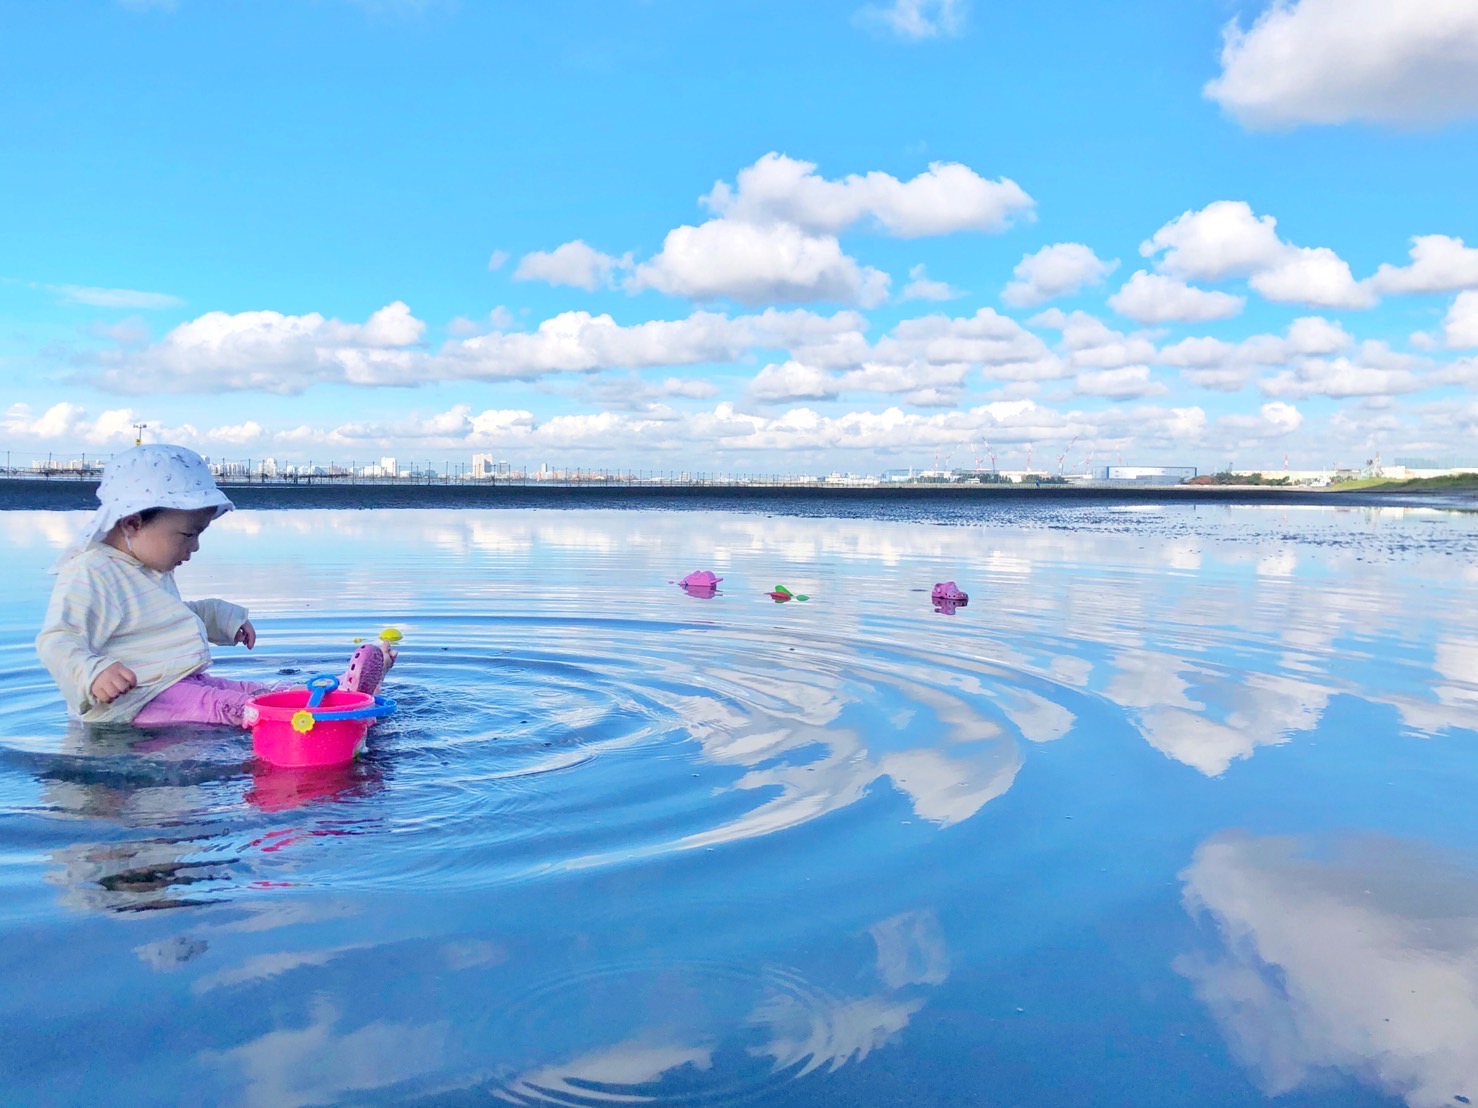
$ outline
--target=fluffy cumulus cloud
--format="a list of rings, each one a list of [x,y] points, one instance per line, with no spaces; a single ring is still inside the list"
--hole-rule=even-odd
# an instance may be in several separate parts
[[[1258,386],[1268,395],[1282,397],[1322,396],[1337,399],[1357,397],[1383,397],[1413,392],[1422,387],[1422,380],[1409,369],[1372,365],[1368,359],[1332,358],[1310,358],[1299,361],[1295,366],[1260,381]]]
[[[1447,312],[1443,324],[1443,333],[1445,344],[1451,348],[1471,348],[1478,347],[1478,291],[1466,291],[1457,296]]]
[[[650,289],[698,300],[731,299],[746,305],[827,301],[873,307],[888,297],[889,275],[871,267],[863,266],[844,253],[835,236],[812,234],[792,224],[759,224],[717,218],[697,227],[683,226],[669,232],[659,255],[637,267],[627,285],[632,290]]]
[[[901,300],[925,300],[944,301],[958,298],[964,294],[947,283],[931,279],[927,275],[925,266],[921,264],[912,267],[909,271],[910,280],[900,294]]]
[[[1255,335],[1235,343],[1208,337],[1192,337],[1161,347],[1155,358],[1157,364],[1178,367],[1183,378],[1198,386],[1223,391],[1237,391],[1246,386],[1254,375],[1266,367],[1287,365],[1299,359],[1335,354],[1350,349],[1355,340],[1339,324],[1318,316],[1296,318],[1285,335]]]
[[[1129,366],[1106,370],[1080,372],[1075,379],[1074,390],[1078,394],[1119,400],[1167,394],[1169,390],[1163,383],[1152,380],[1149,366]]]
[[[985,307],[972,316],[955,318],[938,314],[904,321],[873,345],[858,331],[834,331],[793,345],[794,358],[766,366],[751,383],[749,393],[752,399],[768,403],[801,399],[830,399],[846,393],[900,393],[922,407],[957,402],[959,390],[972,372],[991,382],[1037,381],[1065,377],[1071,370],[1040,338],[1015,321]]]
[[[1462,239],[1443,235],[1427,235],[1413,237],[1410,253],[1411,265],[1399,267],[1383,263],[1367,283],[1378,294],[1447,292],[1478,287],[1478,248],[1467,247]]]
[[[1033,254],[1025,256],[1014,269],[1014,278],[1002,291],[1002,300],[1013,307],[1032,307],[1059,296],[1073,294],[1088,286],[1098,284],[1117,268],[1119,262],[1100,260],[1090,247],[1077,243],[1060,243],[1045,247]]]
[[[172,329],[161,341],[138,349],[118,347],[106,353],[93,381],[109,391],[133,393],[259,391],[294,395],[317,383],[408,387],[463,380],[534,380],[546,375],[731,363],[755,347],[798,346],[823,348],[840,343],[864,343],[861,317],[844,312],[829,317],[803,311],[767,311],[737,318],[701,311],[684,318],[621,325],[610,316],[571,311],[543,320],[532,332],[496,328],[485,333],[477,326],[433,351],[421,347],[426,326],[398,301],[372,314],[364,324],[347,323],[318,315],[288,316],[273,312],[209,313]],[[491,324],[508,324],[506,312]]]
[[[1245,201],[1216,201],[1197,211],[1188,211],[1163,226],[1139,248],[1141,255],[1148,258],[1159,255],[1157,266],[1161,271],[1182,279],[1216,281],[1232,277],[1242,277],[1273,267],[1281,260],[1287,248],[1277,234],[1276,221],[1272,216],[1257,217]]]
[[[174,328],[159,342],[136,352],[119,350],[104,354],[99,385],[117,392],[219,392],[248,389],[293,394],[318,381],[373,384],[392,376],[413,374],[424,361],[424,353],[416,349],[426,328],[399,300],[373,313],[364,324],[347,323],[314,313],[297,317],[267,310],[231,314],[214,310]]]
[[[1201,321],[1228,318],[1239,313],[1245,304],[1244,298],[1228,293],[1194,288],[1174,278],[1141,270],[1136,272],[1108,301],[1108,305],[1115,311],[1142,324]]]
[[[1005,229],[1017,218],[1030,218],[1035,202],[1010,179],[990,180],[959,163],[935,163],[907,181],[879,171],[833,179],[822,177],[814,164],[771,152],[739,172],[733,184],[719,180],[700,201],[716,216],[698,225],[685,224],[668,232],[659,252],[637,266],[629,254],[617,259],[577,239],[551,251],[526,254],[515,271],[515,278],[594,289],[611,284],[619,272],[630,271],[620,283],[632,293],[648,290],[701,301],[732,300],[745,305],[827,302],[873,307],[888,298],[890,276],[847,255],[837,236],[856,227],[905,238]],[[928,281],[919,271],[903,298],[945,299],[956,294],[945,284]]]
[[[620,269],[629,269],[631,265],[630,255],[618,259],[600,252],[578,239],[564,244],[549,252],[531,252],[521,259],[513,274],[514,280],[538,280],[554,285],[564,285],[593,290],[608,285],[614,272]]]
[[[736,185],[718,181],[702,202],[718,215],[729,220],[764,225],[788,223],[814,233],[835,234],[865,221],[894,236],[909,238],[965,231],[1001,231],[1015,218],[1031,214],[1035,202],[1011,179],[990,180],[959,163],[932,163],[925,172],[905,181],[878,171],[831,180],[818,175],[814,164],[771,152],[738,173]]]
[[[1276,0],[1248,29],[1235,22],[1225,30],[1221,74],[1206,86],[1205,93],[1247,126],[1273,128],[1363,120],[1390,123],[1426,123],[1478,116],[1478,7],[1468,0],[1427,0],[1399,5],[1388,0]]]
[[[1145,335],[1128,335],[1114,330],[1087,312],[1075,311],[1069,314],[1053,307],[1031,319],[1032,324],[1060,330],[1062,336],[1060,346],[1069,365],[1076,368],[1114,368],[1152,361],[1155,355],[1155,346]]]
[[[888,5],[868,5],[858,11],[857,18],[859,23],[884,30],[905,41],[918,41],[940,37],[956,36],[963,31],[967,12],[967,0],[894,0]]]
[[[838,396],[841,390],[839,377],[824,370],[792,360],[765,366],[750,384],[749,394],[760,402],[773,402],[806,399],[830,399]]]
[[[696,452],[706,459],[759,459],[781,450],[791,459],[841,452],[863,467],[886,457],[913,457],[922,448],[956,448],[961,442],[1024,443],[1048,441],[1132,441],[1146,449],[1182,452],[1204,438],[1209,422],[1201,408],[1118,405],[1104,412],[1061,411],[1016,398],[926,414],[891,406],[882,411],[850,411],[828,416],[804,406],[763,415],[723,401],[709,410],[685,413],[664,409],[569,414],[540,419],[527,410],[511,408],[476,410],[465,402],[439,412],[398,414],[385,419],[365,418],[332,426],[301,425],[277,428],[248,422],[203,432],[188,424],[158,427],[161,437],[215,453],[232,446],[281,456],[310,454],[347,461],[375,452],[497,449],[530,457],[598,458],[629,465],[632,459],[670,458],[669,464],[688,464]],[[15,440],[42,444],[34,432],[65,431],[74,442],[96,443],[101,449],[117,449],[131,441],[135,413],[125,408],[94,417],[71,405],[37,416],[15,405],[0,424]]]
[[[1267,300],[1321,307],[1356,309],[1369,307],[1377,301],[1374,292],[1354,280],[1348,264],[1329,248],[1291,248],[1276,265],[1249,277],[1249,285]]]
[[[1139,248],[1143,257],[1157,257],[1156,268],[1162,273],[1185,280],[1219,281],[1232,277],[1245,277],[1256,291],[1271,301],[1340,308],[1367,308],[1376,301],[1375,292],[1355,280],[1347,263],[1330,249],[1298,247],[1279,238],[1274,216],[1256,216],[1245,201],[1217,201],[1198,211],[1188,211],[1161,228]]]
[[[0,419],[0,430],[9,442],[27,445],[65,444],[70,449],[119,449],[131,444],[135,436],[134,425],[140,421],[139,415],[131,408],[108,409],[93,417],[83,406],[65,401],[51,405],[38,413],[25,403],[12,404]],[[203,435],[190,423],[172,425],[153,420],[150,427],[164,440],[190,445],[204,445],[218,440]],[[234,434],[236,429],[222,428],[224,435]]]

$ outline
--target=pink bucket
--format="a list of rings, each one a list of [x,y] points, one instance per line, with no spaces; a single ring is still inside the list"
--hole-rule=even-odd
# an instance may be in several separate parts
[[[254,753],[272,765],[282,767],[309,767],[339,765],[351,762],[363,748],[368,728],[374,720],[390,714],[396,707],[392,699],[337,689],[336,679],[319,677],[310,682],[318,688],[298,688],[259,694],[250,699],[244,713],[244,722],[251,728]]]

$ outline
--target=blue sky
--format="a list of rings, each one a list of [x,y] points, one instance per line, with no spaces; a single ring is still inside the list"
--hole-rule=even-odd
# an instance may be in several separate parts
[[[874,4],[614,0],[525,4],[443,0],[112,0],[0,3],[0,450],[102,454],[131,443],[133,422],[215,457],[456,463],[482,451],[525,465],[791,472],[966,464],[994,450],[1001,468],[1093,461],[1306,469],[1409,457],[1478,460],[1478,1],[1294,0],[1285,3],[884,1]]]

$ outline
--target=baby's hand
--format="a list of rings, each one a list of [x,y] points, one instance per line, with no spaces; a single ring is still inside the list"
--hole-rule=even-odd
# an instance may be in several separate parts
[[[108,703],[137,686],[137,678],[134,672],[121,663],[115,662],[103,670],[93,681],[90,690],[92,698],[99,703]]]
[[[250,650],[254,648],[256,637],[256,632],[250,621],[246,620],[242,624],[236,635],[234,640],[236,644],[243,644]]]

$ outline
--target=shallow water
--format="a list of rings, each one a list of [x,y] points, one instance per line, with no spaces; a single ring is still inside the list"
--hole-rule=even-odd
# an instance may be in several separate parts
[[[50,588],[44,571],[82,515],[0,511],[0,547],[12,584],[0,599],[0,1078],[8,1102],[837,1104],[1448,1105],[1478,1098],[1478,613],[1478,515],[1434,510],[1083,505],[982,510],[977,519],[820,519],[719,512],[505,510],[238,512],[216,523],[179,579],[185,596],[219,595],[249,605],[261,636],[256,652],[218,651],[217,674],[268,679],[338,670],[355,637],[400,627],[405,651],[386,688],[401,704],[351,769],[293,774],[256,765],[244,736],[217,729],[92,732],[71,726],[30,645]],[[715,598],[687,597],[673,582],[697,567],[725,577]],[[929,586],[954,578],[971,598],[951,614],[933,610]],[[779,582],[811,598],[777,605],[764,594]]]

